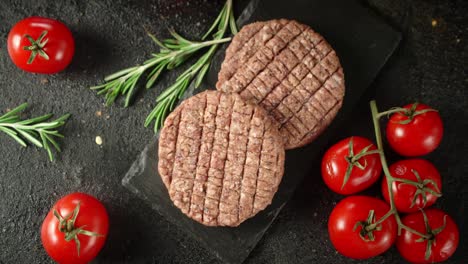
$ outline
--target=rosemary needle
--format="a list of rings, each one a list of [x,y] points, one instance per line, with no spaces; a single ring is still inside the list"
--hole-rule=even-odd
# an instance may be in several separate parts
[[[173,30],[169,31],[173,38],[167,39],[161,41],[153,35],[148,33],[150,37],[160,48],[159,53],[153,53],[151,58],[146,61],[141,65],[122,70],[108,76],[104,79],[106,83],[90,88],[98,91],[98,94],[104,94],[106,99],[106,104],[111,105],[120,95],[125,96],[125,107],[129,106],[133,96],[138,88],[137,84],[143,74],[148,71],[146,83],[146,89],[153,87],[161,73],[166,70],[171,70],[179,66],[185,62],[201,49],[210,47],[194,64],[179,76],[174,84],[166,89],[156,100],[156,106],[147,118],[145,123],[145,127],[155,120],[155,132],[159,129],[168,113],[173,110],[175,105],[195,78],[195,87],[198,87],[206,74],[209,68],[212,57],[220,44],[230,41],[229,37],[225,38],[224,36],[229,26],[232,33],[236,35],[237,29],[233,15],[232,4],[232,0],[227,0],[222,10],[212,25],[202,38],[202,41],[192,41],[185,38]],[[204,40],[211,35],[212,40]]]
[[[182,97],[192,81],[195,81],[194,87],[198,88],[207,72],[210,66],[211,60],[219,45],[219,42],[210,47],[208,51],[204,54],[192,65],[178,77],[173,85],[168,88],[156,98],[156,105],[145,121],[145,127],[149,126],[154,120],[154,132],[156,133],[163,125],[165,119],[169,113],[169,112],[173,110],[178,100]],[[222,40],[229,26],[232,33],[236,35],[237,29],[233,15],[232,4],[232,0],[228,0],[213,24],[202,39],[208,37],[217,27],[217,31],[213,32],[213,41]]]
[[[151,34],[147,33],[161,49],[159,53],[152,54],[152,58],[146,61],[141,65],[125,69],[105,77],[105,84],[95,86],[90,88],[94,90],[98,90],[98,94],[105,94],[107,105],[111,105],[119,95],[125,95],[125,107],[129,106],[132,98],[135,93],[136,85],[141,76],[149,69],[154,68],[148,75],[146,85],[147,89],[151,88],[164,70],[171,70],[177,67],[186,61],[195,53],[202,48],[229,41],[230,38],[219,39],[215,40],[200,42],[191,41],[184,38],[171,29],[170,32],[174,39],[168,39],[161,41]]]
[[[54,115],[49,114],[25,120],[21,120],[19,114],[22,111],[27,108],[27,103],[24,103],[0,117],[0,130],[14,139],[25,148],[27,145],[26,140],[40,148],[44,148],[47,152],[50,160],[53,161],[54,157],[53,157],[51,144],[59,153],[61,150],[54,137],[58,137],[63,138],[63,135],[58,132],[56,129],[64,125],[70,114],[66,114],[59,118],[52,121],[47,121]]]

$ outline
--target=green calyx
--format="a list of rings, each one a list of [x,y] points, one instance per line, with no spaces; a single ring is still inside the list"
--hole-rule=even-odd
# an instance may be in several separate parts
[[[401,109],[404,109],[399,112],[407,117],[407,119],[405,120],[400,121],[397,123],[402,124],[408,124],[417,116],[431,111],[438,112],[437,110],[429,108],[430,109],[425,109],[417,111],[416,109],[418,105],[418,102],[414,102],[416,103],[413,103],[410,109],[403,108]]]
[[[367,166],[367,162],[365,159],[363,164],[359,161],[363,156],[379,153],[379,150],[374,150],[368,151],[372,147],[372,143],[364,148],[358,153],[355,156],[354,152],[353,137],[351,137],[348,147],[348,156],[346,157],[345,158],[348,163],[347,171],[346,171],[344,179],[342,184],[341,189],[343,189],[350,177],[352,171],[354,167],[356,167],[361,170],[364,170]]]
[[[380,231],[382,228],[381,224],[376,223],[376,219],[374,210],[370,210],[368,216],[366,220],[357,222],[354,227],[353,230],[355,232],[360,225],[361,229],[359,233],[360,238],[367,242],[375,240],[374,231]]]
[[[421,197],[423,201],[423,206],[421,207],[425,207],[427,203],[427,194],[429,193],[437,197],[441,197],[442,195],[436,183],[431,179],[426,179],[422,180],[419,174],[416,170],[412,169],[413,174],[417,177],[417,181],[412,183],[408,182],[403,182],[400,184],[408,184],[413,186],[417,189],[413,197],[412,202],[410,208],[414,207],[416,203],[419,196],[421,196]],[[432,185],[433,188],[430,188],[429,185]]]
[[[43,50],[49,39],[44,39],[48,32],[49,31],[45,30],[41,34],[37,40],[35,40],[29,35],[27,34],[23,36],[28,39],[32,45],[28,46],[24,46],[23,49],[26,50],[31,51],[31,54],[27,62],[27,64],[31,64],[37,56],[38,55],[45,59],[45,60],[49,60],[49,57],[45,51]]]
[[[425,255],[425,260],[429,260],[430,256],[432,252],[432,246],[436,244],[436,236],[444,230],[446,226],[446,219],[447,215],[444,215],[443,221],[443,225],[435,229],[432,229],[429,224],[429,222],[427,216],[423,210],[421,210],[424,220],[426,231],[426,237],[422,237],[415,241],[421,243],[427,241]]]
[[[86,227],[85,225],[77,228],[75,226],[76,219],[79,213],[80,207],[80,203],[78,203],[71,215],[65,216],[67,217],[62,217],[58,211],[54,209],[53,213],[55,217],[59,220],[58,228],[60,232],[64,233],[65,237],[65,241],[69,242],[73,240],[76,244],[78,255],[80,255],[80,242],[78,236],[80,234],[88,236],[92,236],[99,237],[103,236],[103,235],[83,229]]]
[[[376,114],[376,118],[380,118],[384,116],[390,117],[391,113],[392,114],[398,113],[407,117],[407,119],[396,122],[394,123],[403,124],[409,124],[416,116],[427,113],[428,112],[438,112],[437,110],[429,108],[427,109],[420,110],[416,110],[419,103],[415,102],[416,103],[413,103],[410,109],[405,108],[401,107],[394,107],[390,109],[387,111],[381,112],[377,112]]]

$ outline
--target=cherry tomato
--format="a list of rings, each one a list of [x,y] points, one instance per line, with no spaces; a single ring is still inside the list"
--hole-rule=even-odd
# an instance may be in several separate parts
[[[410,214],[402,218],[402,223],[407,226],[423,234],[428,234],[431,239],[420,240],[421,237],[404,229],[401,234],[397,239],[396,246],[403,258],[412,263],[431,263],[444,261],[454,254],[459,242],[459,233],[457,225],[452,218],[442,211],[437,209],[429,209],[425,211],[430,229],[431,230],[427,230],[423,213],[419,212]],[[443,229],[439,229],[444,226],[444,219],[445,218],[446,224]],[[429,244],[430,251],[426,251],[428,248],[428,242]],[[426,253],[428,253],[427,258],[426,257]]]
[[[75,48],[74,40],[71,31],[62,23],[53,19],[41,17],[29,17],[18,22],[11,30],[8,36],[8,51],[11,59],[17,67],[29,72],[51,74],[64,70],[70,63],[73,57]]]
[[[416,114],[420,111],[430,109],[429,106],[422,104],[417,104],[416,108],[412,111],[413,104],[402,107],[409,110],[407,115],[400,113],[393,114],[390,118],[386,128],[386,136],[391,148],[401,155],[406,156],[420,156],[428,154],[437,148],[441,141],[443,134],[443,125],[439,113],[435,111],[430,111],[419,114]],[[408,122],[410,123],[403,124],[400,122]]]
[[[94,259],[104,245],[108,232],[109,225],[108,216],[105,208],[95,197],[82,193],[72,193],[62,198],[55,204],[46,217],[43,222],[41,232],[42,243],[46,251],[52,259],[62,264],[66,264],[71,263],[76,264],[87,263]]]
[[[395,204],[398,211],[408,213],[417,211],[421,208],[429,207],[434,204],[441,193],[441,178],[439,173],[435,166],[428,161],[423,159],[409,159],[399,161],[393,164],[389,168],[390,174],[394,177],[413,181],[421,183],[419,187],[400,182],[393,182],[392,187],[392,191]],[[390,204],[389,192],[388,191],[387,180],[385,177],[382,183],[382,192],[385,199]]]
[[[342,140],[337,143],[327,150],[323,158],[321,168],[323,180],[328,187],[335,192],[346,195],[356,193],[367,188],[376,182],[381,174],[382,168],[379,155],[378,153],[366,155],[354,161],[350,154],[355,156],[364,151],[366,147],[370,147],[366,151],[372,151],[377,149],[375,145],[369,140],[362,137],[354,136]],[[352,167],[348,179],[344,179],[350,165]],[[351,147],[352,149],[352,153],[350,153]],[[352,145],[350,147],[350,140]]]
[[[349,196],[338,203],[329,217],[328,228],[330,239],[336,250],[343,255],[355,259],[367,259],[378,255],[389,249],[395,241],[397,234],[397,225],[393,215],[390,216],[377,226],[379,227],[370,233],[366,234],[361,224],[355,229],[356,224],[362,222],[367,222],[365,226],[376,222],[390,210],[390,207],[383,201],[376,198],[364,196]],[[374,212],[374,217],[370,217],[368,222],[369,214],[372,209]]]

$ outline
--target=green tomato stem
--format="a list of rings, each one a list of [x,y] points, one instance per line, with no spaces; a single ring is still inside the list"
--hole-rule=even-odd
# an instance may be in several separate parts
[[[393,108],[389,110],[383,112],[377,113],[377,117],[380,119],[381,117],[390,115],[390,114],[406,112],[408,111],[408,109],[400,107],[395,107],[397,108]]]
[[[361,153],[360,153],[356,155],[352,158],[352,162],[356,162],[357,161],[363,157],[369,155],[375,154],[379,154],[381,151],[378,149],[374,150],[368,151]]]
[[[379,120],[380,122],[380,117],[387,115],[391,112],[400,112],[402,109],[395,109],[380,113],[379,114],[377,106],[375,100],[371,100],[370,105],[374,129],[378,150],[380,150],[379,154],[382,166],[384,172],[384,176],[386,177],[390,203],[390,210],[373,224],[369,225],[369,229],[375,228],[382,223],[389,217],[393,215],[394,216],[398,226],[398,235],[402,234],[401,233],[401,229],[404,229],[419,236],[423,238],[429,239],[430,236],[417,231],[403,224],[399,215],[397,211],[392,190],[392,186],[394,182],[398,181],[405,182],[409,184],[413,185],[418,183],[412,181],[396,178],[393,177],[390,172],[388,166],[383,148],[383,143],[381,130]]]
[[[411,185],[417,188],[420,187],[421,184],[418,182],[406,179],[401,178],[397,178],[392,176],[393,177],[393,181],[396,182],[401,182],[406,184]]]

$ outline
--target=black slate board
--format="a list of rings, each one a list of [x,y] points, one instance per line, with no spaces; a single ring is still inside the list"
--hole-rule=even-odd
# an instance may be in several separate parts
[[[346,84],[346,94],[343,107],[335,120],[325,134],[308,146],[287,152],[284,178],[271,206],[253,218],[248,220],[236,228],[205,227],[183,215],[171,202],[166,189],[157,173],[157,138],[148,145],[132,166],[122,181],[123,185],[149,203],[161,215],[177,225],[202,244],[220,259],[228,263],[240,263],[244,261],[277,216],[281,209],[290,198],[296,187],[311,169],[311,160],[319,158],[320,149],[327,143],[330,133],[337,129],[339,124],[351,110],[364,91],[372,82],[400,41],[401,35],[373,14],[353,0],[288,0],[253,0],[239,17],[238,24],[243,25],[251,22],[276,18],[285,18],[294,19],[309,25],[315,30],[324,36],[334,48],[339,56],[344,69]],[[224,49],[216,57],[205,84],[204,88],[213,88],[216,81],[219,68],[224,56]],[[195,92],[191,89],[187,96],[191,96]]]

